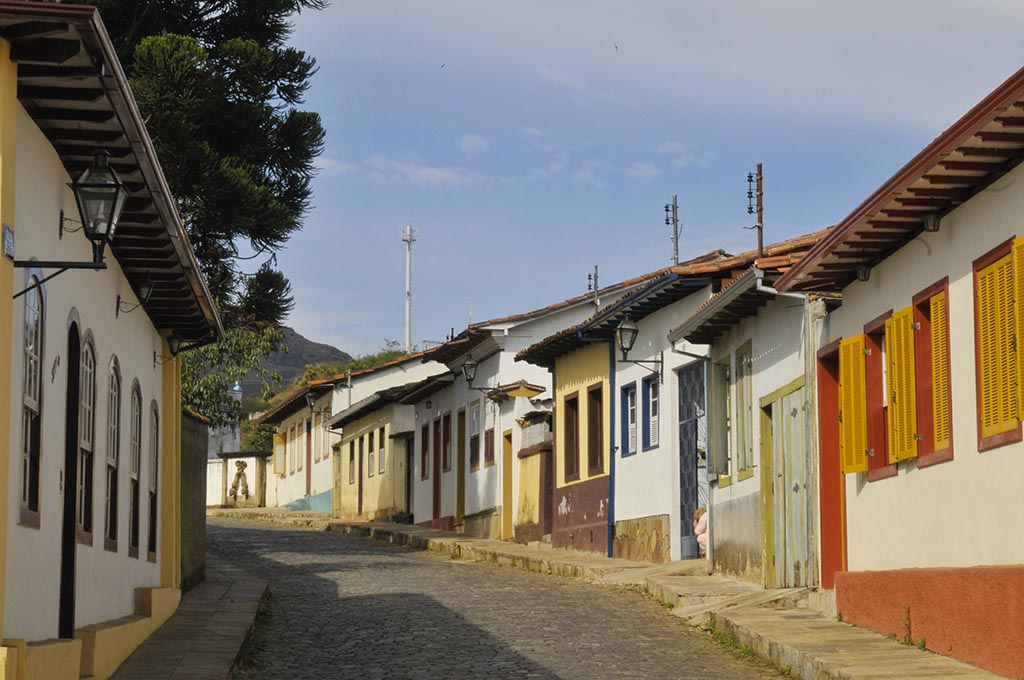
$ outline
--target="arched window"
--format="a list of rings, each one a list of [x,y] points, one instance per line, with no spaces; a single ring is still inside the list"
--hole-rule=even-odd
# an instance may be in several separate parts
[[[76,504],[76,514],[80,540],[91,545],[93,510],[93,468],[95,445],[95,417],[96,377],[95,353],[91,341],[87,339],[83,345],[81,352],[79,394],[79,447]]]
[[[110,362],[108,377],[108,402],[107,417],[105,527],[104,539],[105,548],[116,552],[117,546],[118,516],[118,470],[120,445],[121,397],[121,379],[118,360],[115,355]]]
[[[142,400],[141,393],[137,380],[133,386],[131,399],[130,428],[130,515],[129,556],[138,557],[140,533],[140,482],[141,452]]]
[[[22,433],[21,452],[22,456],[21,475],[21,523],[39,527],[40,466],[42,379],[41,363],[42,359],[44,309],[39,277],[31,276],[29,282],[30,287],[25,296],[23,340],[24,364]]]
[[[159,439],[160,435],[158,410],[155,406],[151,409],[150,428],[149,474],[149,508],[148,555],[151,561],[155,560],[157,548],[157,507]]]

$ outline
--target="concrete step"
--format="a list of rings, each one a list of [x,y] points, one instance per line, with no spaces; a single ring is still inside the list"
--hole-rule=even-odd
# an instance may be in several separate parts
[[[529,541],[526,545],[530,548],[540,549],[545,550],[550,550],[554,548],[550,542],[540,541]]]
[[[994,680],[1000,676],[941,655],[900,644],[873,632],[827,618],[809,609],[783,609],[759,606],[729,608],[709,613],[711,625],[720,632],[728,636],[804,680],[979,680]]]
[[[689,606],[682,606],[673,611],[674,615],[682,618],[692,625],[701,626],[711,622],[712,615],[738,608],[751,607],[761,607],[769,604],[776,609],[789,608],[805,602],[809,591],[803,588],[793,589],[779,589],[763,590],[758,587],[755,591],[723,597],[718,596],[705,602]]]

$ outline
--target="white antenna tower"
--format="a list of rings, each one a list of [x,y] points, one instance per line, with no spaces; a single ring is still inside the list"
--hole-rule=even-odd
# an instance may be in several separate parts
[[[406,243],[406,329],[405,346],[406,352],[412,352],[412,245],[416,240],[417,232],[411,225],[407,225],[401,232],[401,240]]]

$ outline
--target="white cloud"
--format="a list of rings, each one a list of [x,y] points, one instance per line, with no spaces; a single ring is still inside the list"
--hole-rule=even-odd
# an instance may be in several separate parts
[[[325,177],[338,176],[350,173],[357,169],[359,165],[327,157],[322,156],[316,159],[314,165],[317,170],[320,177]]]
[[[531,169],[526,178],[531,181],[544,181],[550,179],[556,174],[560,172],[563,168],[563,164],[557,161],[549,163],[544,167],[539,167]]]
[[[450,167],[430,166],[418,162],[413,158],[395,158],[382,154],[377,154],[368,158],[364,164],[370,169],[369,176],[378,185],[399,184],[409,184],[418,188],[445,187],[459,188],[477,183],[483,178],[477,173]]]
[[[600,89],[589,86],[580,79],[569,75],[563,71],[545,66],[537,67],[537,74],[541,80],[566,92],[574,103],[585,109],[591,109],[598,106],[615,105],[634,109],[638,104],[636,98],[630,95],[622,94],[609,90]]]
[[[625,174],[632,179],[639,181],[647,181],[657,177],[660,173],[657,167],[650,163],[636,162],[625,170]]]
[[[541,130],[535,127],[531,126],[524,126],[520,128],[520,132],[526,136],[537,137],[542,137],[546,134]]]
[[[486,139],[479,135],[474,133],[465,133],[457,140],[457,146],[464,155],[471,158],[485,153],[489,150],[490,146]]]
[[[669,155],[673,156],[671,163],[673,167],[679,168],[694,167],[709,167],[719,158],[715,152],[699,148],[693,144],[674,141],[666,141],[654,147],[654,153],[662,155]]]
[[[573,181],[579,184],[590,185],[598,188],[602,188],[606,186],[606,182],[599,177],[597,173],[597,164],[592,162],[588,162],[582,168],[575,172],[572,176]]]

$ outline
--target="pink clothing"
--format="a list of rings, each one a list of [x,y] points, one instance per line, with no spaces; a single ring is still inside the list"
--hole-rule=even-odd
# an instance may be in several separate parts
[[[708,536],[707,532],[709,515],[706,511],[700,518],[694,521],[694,528],[698,544],[699,544],[703,550],[707,545]]]

